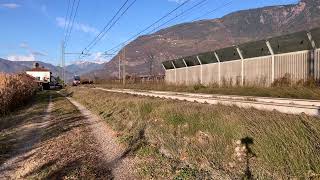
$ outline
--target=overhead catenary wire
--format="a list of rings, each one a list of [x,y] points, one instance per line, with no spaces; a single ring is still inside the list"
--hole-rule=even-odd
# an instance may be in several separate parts
[[[65,22],[67,20],[69,13],[70,6],[71,0],[68,0],[68,4],[66,13],[65,18]],[[64,29],[63,33],[64,31],[64,37],[66,34],[67,23],[64,23]]]
[[[157,29],[161,28],[162,27],[168,23],[179,17],[184,14],[198,6],[205,2],[207,0],[203,0],[193,6],[184,11],[177,15],[160,25],[156,27],[153,31],[149,31],[147,34],[151,33]],[[232,4],[231,3],[235,1],[236,0],[232,0],[228,2],[202,15],[197,18],[196,18],[191,21],[194,21],[202,17],[212,13],[220,9],[228,6]],[[112,48],[105,52],[113,51],[111,52],[114,53],[118,51],[122,46],[123,44],[128,42],[134,38],[137,37],[135,36],[120,44]]]
[[[205,2],[209,0],[201,0],[201,1],[197,3],[189,8],[183,11],[167,21],[166,21],[150,31],[145,34],[149,34],[155,31],[160,28],[169,23],[175,19],[181,16],[190,11],[199,6]],[[138,36],[135,36],[131,38],[124,42],[109,50],[107,52],[114,50],[114,51],[112,52],[115,53],[118,49],[119,46],[121,49],[121,45],[124,44],[137,37]],[[113,49],[117,49],[115,50]]]
[[[127,40],[119,44],[113,48],[108,50],[107,52],[119,47],[128,42],[136,37],[140,35],[158,23],[164,19],[169,16],[174,12],[183,6],[190,1],[192,0],[187,0],[185,1],[174,9],[169,12],[153,23],[142,30],[136,34],[131,37]]]
[[[159,29],[165,25],[171,22],[175,19],[185,14],[198,6],[207,1],[209,0],[203,0],[199,2],[198,3],[191,7],[186,10],[183,11],[167,21],[158,26],[151,31],[150,30],[147,34],[151,33],[157,30],[158,29]]]
[[[103,31],[102,32],[100,36],[98,36],[97,40],[88,48],[87,49],[86,53],[89,53],[92,48],[104,37],[106,33],[110,31],[115,25],[124,15],[135,3],[138,0],[133,0],[135,1],[132,1],[126,9],[121,13],[117,19],[112,22],[111,20],[112,24],[109,27],[109,28]],[[108,27],[107,25],[106,27]]]
[[[66,40],[65,44],[67,47],[68,40],[70,39],[74,24],[76,16],[77,16],[77,14],[79,6],[81,0],[78,0],[77,3],[77,4],[74,15],[73,16],[70,29],[69,28],[69,33]]]
[[[65,25],[67,26],[66,29],[65,35],[64,38],[64,42],[66,42],[66,38],[67,39],[70,26],[71,19],[73,14],[74,8],[75,0],[73,0],[73,2],[71,8],[70,14],[65,20]]]
[[[107,28],[113,21],[118,15],[125,6],[129,1],[130,0],[126,0],[114,15],[108,22],[104,27],[92,41],[86,46],[82,52],[83,52],[89,48],[99,37]]]
[[[195,21],[201,19],[201,18],[206,16],[218,10],[223,7],[226,7],[230,5],[235,1],[237,0],[232,0],[230,1],[229,1],[216,8],[205,13],[196,18],[195,18],[191,21]]]

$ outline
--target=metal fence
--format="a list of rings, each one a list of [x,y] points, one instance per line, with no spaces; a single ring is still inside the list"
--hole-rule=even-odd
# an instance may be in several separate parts
[[[235,85],[247,85],[270,86],[275,80],[283,77],[289,75],[292,82],[305,81],[309,78],[313,77],[318,80],[320,79],[320,44],[319,40],[320,28],[307,31],[299,32],[266,40],[262,40],[243,44],[214,51],[164,62],[163,65],[166,71],[165,81],[168,83],[192,85],[193,84],[202,84],[207,85],[211,84],[226,85],[230,86]]]

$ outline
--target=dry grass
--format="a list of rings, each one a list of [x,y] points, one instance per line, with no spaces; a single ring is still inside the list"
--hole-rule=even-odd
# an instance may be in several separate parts
[[[37,85],[34,81],[34,79],[26,74],[15,74],[17,75],[0,73],[0,115],[6,114],[9,111],[13,110],[17,107],[22,105],[32,96],[33,96],[36,91],[37,87]]]
[[[316,86],[312,83],[308,84],[309,81],[302,83],[296,83],[298,84],[288,86],[280,80],[275,83],[273,87],[259,87],[255,86],[237,87],[227,87],[229,86],[219,88],[216,84],[208,85],[210,86],[205,86],[198,84],[190,86],[180,85],[176,86],[176,85],[165,84],[164,82],[151,83],[131,83],[124,86],[120,83],[114,82],[108,82],[101,84],[96,84],[95,86],[103,87],[108,88],[123,88],[145,90],[152,90],[169,91],[188,92],[199,93],[220,94],[233,95],[252,96],[275,97],[289,98],[310,99],[316,99],[320,100],[320,88]]]
[[[106,164],[99,146],[92,135],[89,126],[80,112],[65,98],[52,91],[39,92],[35,97],[33,106],[24,107],[3,118],[2,123],[5,122],[5,127],[0,126],[0,164],[15,157],[23,157],[13,167],[8,169],[14,171],[10,175],[11,179],[112,179],[112,172]],[[42,118],[46,115],[44,112],[47,107],[49,99],[49,95],[52,95],[53,107],[50,118],[43,122]],[[48,125],[39,129],[32,129],[32,134],[25,134],[25,127],[33,128],[30,125],[41,122]],[[25,152],[19,151],[19,146],[27,143],[30,148]],[[29,144],[29,137],[36,137],[40,139],[33,144]]]
[[[224,179],[244,176],[245,164],[244,158],[240,159],[235,155],[236,141],[246,137],[251,137],[253,141],[251,148],[255,157],[250,158],[250,168],[254,177],[260,179],[273,179],[308,178],[320,173],[320,122],[318,118],[302,115],[289,115],[276,112],[267,112],[254,109],[244,109],[219,105],[205,105],[186,102],[157,99],[122,94],[110,93],[92,89],[72,88],[74,98],[105,119],[114,129],[118,131],[122,141],[130,143],[143,128],[145,133],[146,145],[142,146],[136,154],[141,159],[139,171],[142,178],[185,178],[189,179],[214,177]]]

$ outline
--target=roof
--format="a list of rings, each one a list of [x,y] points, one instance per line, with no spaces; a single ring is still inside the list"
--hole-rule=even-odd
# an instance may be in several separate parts
[[[31,70],[26,70],[28,71],[31,72],[29,71],[36,72],[50,72],[50,70],[45,68],[41,68],[40,67],[36,68],[32,68]]]

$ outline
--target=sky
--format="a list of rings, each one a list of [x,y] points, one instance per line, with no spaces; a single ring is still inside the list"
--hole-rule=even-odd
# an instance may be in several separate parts
[[[69,1],[72,6],[73,0],[0,0],[0,20],[1,24],[0,33],[0,58],[18,61],[39,60],[50,63],[55,65],[59,65],[61,61],[62,42],[65,38],[65,26],[70,20],[66,17]],[[123,42],[150,25],[170,11],[182,4],[185,0],[137,0],[119,20],[91,50],[88,56],[79,59],[79,55],[66,55],[66,64],[85,60],[98,62],[107,61],[112,57],[101,56],[105,51],[110,49]],[[80,53],[100,32],[121,6],[127,0],[79,0],[79,6],[72,30],[65,46],[65,52],[70,53]],[[233,11],[276,5],[281,5],[297,3],[297,0],[208,0],[187,13],[164,26],[165,27],[184,22],[190,22],[201,16],[201,19],[208,19],[219,18]],[[178,15],[202,0],[190,0],[184,5],[169,17],[153,27],[153,29],[169,19]],[[77,3],[78,0],[75,0],[75,8]],[[129,0],[128,6],[133,0]]]

